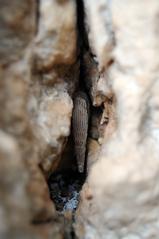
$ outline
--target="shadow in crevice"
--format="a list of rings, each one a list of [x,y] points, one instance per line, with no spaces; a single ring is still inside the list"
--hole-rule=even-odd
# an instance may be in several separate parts
[[[64,213],[67,211],[72,211],[73,213],[76,209],[78,205],[79,199],[79,193],[85,180],[85,176],[84,175],[72,170],[68,170],[66,171],[58,171],[52,174],[49,179],[48,181],[50,192],[50,196],[54,203],[57,211]]]

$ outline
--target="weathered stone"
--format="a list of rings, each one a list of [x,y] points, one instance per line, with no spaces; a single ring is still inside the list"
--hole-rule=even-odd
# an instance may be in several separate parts
[[[158,141],[158,101],[158,55],[158,31],[156,27],[158,20],[159,2],[155,1],[148,2],[146,1],[112,0],[112,11],[113,27],[117,44],[114,50],[114,56],[115,62],[109,67],[108,72],[117,101],[117,128],[107,142],[107,132],[106,130],[98,161],[93,167],[87,181],[89,189],[91,192],[91,197],[86,197],[87,193],[83,191],[81,203],[77,216],[76,232],[79,238],[109,238],[113,239],[120,238],[158,238],[158,201],[159,195],[158,174],[159,163],[158,156],[159,152]]]
[[[75,217],[74,227],[77,238],[108,239],[129,238],[158,238],[159,225],[158,216],[158,208],[159,188],[158,184],[159,152],[159,139],[158,134],[159,110],[158,49],[158,22],[159,2],[154,0],[150,1],[142,0],[83,1],[84,7],[85,19],[81,19],[82,15],[82,9],[78,9],[78,17],[76,11],[76,3],[81,7],[80,1],[68,0],[43,0],[37,1],[29,0],[25,1],[15,0],[9,1],[0,0],[0,105],[1,109],[0,122],[0,238],[27,239],[61,239],[72,235],[72,212],[66,212],[63,220],[57,215],[54,205],[50,199],[47,181],[48,174],[54,172],[61,166],[62,170],[76,168],[71,138],[71,122],[74,92],[83,86],[90,97],[93,107],[88,140],[88,176],[81,192],[81,201]],[[77,23],[77,16],[79,25],[84,22],[86,31],[77,28]],[[79,35],[80,44],[77,40],[77,32],[88,36]]]
[[[0,42],[0,86],[1,90],[0,97],[0,106],[2,110],[0,117],[0,139],[1,143],[0,148],[0,189],[0,196],[1,200],[0,215],[1,222],[0,231],[0,238],[14,238],[18,239],[22,238],[51,238],[53,234],[58,238],[63,236],[60,231],[60,223],[55,223],[49,226],[45,233],[41,232],[39,226],[32,226],[38,223],[45,223],[56,218],[56,214],[54,206],[50,198],[46,179],[39,166],[40,162],[40,146],[34,134],[30,118],[30,105],[29,101],[30,97],[30,88],[32,76],[32,62],[28,58],[30,55],[32,42],[36,31],[36,20],[37,10],[35,1],[27,1],[23,3],[20,1],[0,1],[1,10],[0,24],[1,28],[0,33],[1,37]]]
[[[29,213],[28,209],[29,203],[28,196],[25,189],[27,185],[28,177],[28,173],[25,169],[25,167],[21,159],[21,155],[19,147],[14,137],[9,135],[1,130],[0,133],[0,142],[1,140],[0,149],[0,158],[1,162],[0,173],[1,191],[0,192],[1,204],[0,211],[1,219],[0,234],[6,232],[10,226],[16,227],[16,225],[23,226],[26,224],[29,219]],[[21,222],[23,217],[23,223]],[[24,203],[19,203],[22,202]],[[16,209],[16,214],[15,212]]]
[[[51,69],[54,65],[63,64],[73,64],[76,60],[76,4],[74,0],[56,1],[58,0],[40,0],[39,19],[39,24],[37,37],[35,41],[34,55],[35,61],[35,67],[40,71],[47,70]]]
[[[12,4],[9,0],[1,0],[0,3],[0,64],[3,65],[7,65],[11,62],[15,61],[19,59],[24,56],[24,51],[29,45],[31,41],[34,38],[36,30],[36,18],[37,6],[36,1],[32,0],[21,1],[17,0],[12,0]]]
[[[88,36],[89,44],[93,54],[97,57],[97,60],[99,64],[99,69],[100,71],[107,66],[108,62],[112,59],[112,51],[114,43],[114,38],[112,26],[111,7],[111,1],[107,0],[108,1],[102,0],[98,0],[100,1],[91,0],[93,1],[86,0],[85,2],[84,0],[84,5],[86,17],[86,28]]]
[[[90,97],[93,105],[97,107],[101,105],[105,102],[106,98],[112,98],[113,94],[112,89],[112,83],[109,76],[107,72],[109,67],[113,62],[113,48],[115,43],[114,40],[114,35],[112,27],[112,23],[110,2],[101,0],[99,1],[91,1],[93,2],[86,1],[84,2],[86,18],[85,23],[86,27],[86,31],[88,35],[88,41],[89,49],[87,46],[84,52],[83,63],[85,83],[89,92]]]
[[[76,51],[76,4],[73,0],[65,1],[60,1],[50,0],[48,1],[40,1],[39,12],[39,26],[37,36],[35,40],[34,48],[32,56],[33,71],[32,78],[32,86],[30,93],[29,109],[31,114],[33,129],[34,127],[34,133],[40,147],[40,164],[46,174],[55,171],[59,165],[62,153],[66,144],[67,138],[70,133],[72,111],[73,105],[71,97],[75,90],[78,79],[79,69],[79,64],[77,60]]]
[[[41,154],[41,164],[45,172],[49,172],[50,170],[54,171],[57,167],[59,162],[60,156],[63,150],[66,140],[70,133],[71,119],[73,105],[72,100],[68,94],[64,84],[56,84],[53,89],[49,88],[44,88],[39,98],[34,98],[36,104],[32,105],[34,111],[32,124],[34,129],[34,133],[38,141],[38,144],[42,146],[40,150]],[[33,102],[33,97],[31,102]]]

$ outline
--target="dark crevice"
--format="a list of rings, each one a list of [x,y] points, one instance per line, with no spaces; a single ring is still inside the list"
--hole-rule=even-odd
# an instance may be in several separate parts
[[[75,212],[78,206],[80,199],[80,192],[85,181],[87,176],[87,161],[85,164],[85,168],[84,173],[79,173],[75,156],[74,147],[72,132],[69,137],[63,153],[62,155],[62,159],[56,172],[52,173],[48,179],[48,183],[50,192],[50,196],[53,201],[59,216],[63,218],[64,234],[65,234],[64,239],[75,239],[75,234],[73,224],[75,221]],[[80,62],[79,71],[79,81],[75,92],[81,90],[85,92],[88,97],[88,101],[92,102],[89,97],[89,91],[90,85],[86,85],[87,77],[90,77],[89,72],[89,64],[91,61],[90,67],[92,67],[92,60],[94,61],[95,56],[92,53],[89,47],[87,34],[85,27],[85,19],[84,4],[82,0],[76,0],[77,10],[77,17],[78,45],[78,57]],[[91,114],[95,111],[97,116],[101,115],[101,109],[96,109],[90,106]],[[97,67],[93,61],[93,67]],[[86,149],[86,159],[88,153]],[[95,137],[98,138],[98,135]],[[90,121],[91,124],[91,118]]]
[[[68,209],[69,210],[73,212],[75,211],[78,205],[79,197],[79,193],[83,184],[85,180],[85,176],[77,171],[74,171],[70,169],[71,170],[62,171],[58,171],[52,174],[49,179],[48,182],[49,183],[50,195],[51,199],[54,201],[55,205],[57,211],[65,213]]]
[[[77,21],[78,37],[78,45],[80,50],[80,54],[82,57],[83,49],[86,46],[88,46],[88,40],[85,28],[85,18],[84,5],[83,0],[76,0],[77,12]]]
[[[63,218],[64,234],[64,239],[75,239],[75,234],[73,226],[75,219],[75,212],[78,206],[80,198],[80,191],[85,181],[86,177],[86,167],[84,173],[79,173],[77,168],[77,164],[74,151],[74,145],[72,133],[69,137],[62,156],[62,160],[61,160],[58,168],[55,172],[51,174],[48,180],[48,184],[50,193],[50,196],[53,201],[59,216]],[[80,64],[79,68],[79,80],[76,91],[81,90],[86,92],[87,90],[85,86],[84,76],[83,71],[83,55],[86,47],[88,49],[88,42],[87,35],[85,29],[84,23],[85,19],[84,12],[84,5],[82,0],[76,0],[77,12],[77,22],[78,40],[77,44],[78,50],[78,56]]]
[[[36,34],[38,34],[39,26],[40,12],[40,0],[36,0]]]
[[[83,56],[85,51],[88,47],[88,39],[85,27],[85,19],[84,4],[82,0],[76,0],[77,6],[77,20],[78,38],[79,55],[80,61],[80,65],[79,84],[78,88],[81,90],[86,91],[85,80],[84,82],[83,65]]]
[[[60,218],[62,217],[63,218],[62,223],[64,231],[64,239],[76,239],[73,225],[75,221],[75,212],[78,206],[80,198],[80,191],[84,182],[85,182],[85,175],[80,173],[76,170],[74,170],[70,169],[70,170],[57,171],[50,176],[48,182],[50,194],[50,196],[53,201]]]
[[[74,148],[73,136],[72,133],[69,137],[63,153],[61,157],[60,163],[57,170],[49,178],[48,183],[50,191],[50,196],[54,203],[56,207],[57,211],[64,213],[67,209],[72,211],[74,213],[78,205],[79,197],[79,193],[85,180],[87,176],[87,162],[85,162],[85,166],[83,174],[78,172],[78,171]],[[79,76],[79,80],[77,88],[74,92],[81,90],[85,92],[88,98],[88,101],[91,102],[89,95],[89,86],[86,85],[87,78],[89,74],[88,70],[89,66],[87,66],[88,62],[85,61],[85,54],[88,54],[89,60],[93,58],[92,54],[89,48],[88,39],[87,33],[85,27],[85,17],[84,2],[81,0],[76,0],[77,12],[77,22],[78,44],[78,49],[79,55],[78,55],[80,63]],[[91,106],[90,109],[92,114],[96,110]],[[87,160],[88,149],[86,149],[86,158]],[[99,110],[97,108],[97,116]],[[72,127],[71,130],[72,132]],[[71,205],[72,202],[72,207]],[[91,119],[90,120],[91,123]]]
[[[80,199],[80,192],[85,181],[87,176],[87,161],[85,164],[85,168],[84,173],[79,173],[75,156],[74,147],[73,137],[71,133],[67,140],[67,144],[61,157],[60,163],[57,170],[51,174],[47,181],[50,193],[50,197],[52,200],[55,206],[60,218],[62,217],[63,224],[64,230],[64,239],[76,239],[73,224],[75,221],[75,212],[78,207]],[[89,79],[95,75],[98,79],[98,64],[96,61],[96,56],[92,53],[88,42],[88,38],[87,33],[85,27],[85,15],[84,4],[82,0],[76,0],[77,12],[77,21],[78,41],[77,45],[79,53],[77,57],[80,63],[79,70],[79,78],[78,85],[76,91],[82,90],[87,94],[89,102],[91,102],[90,96],[90,90],[93,83]],[[92,139],[97,141],[99,137],[99,132],[98,127],[104,109],[103,105],[99,107],[94,107],[90,104],[90,112],[91,117],[90,120],[88,136]],[[40,4],[40,0],[37,0],[37,33],[39,26]],[[56,71],[59,72],[61,71],[61,66],[56,66]],[[52,222],[52,218],[47,221],[44,221],[44,223],[48,223]],[[40,222],[34,221],[32,222],[35,224],[43,223],[43,221]],[[109,66],[114,63],[112,59],[109,63]],[[86,158],[87,160],[88,149],[86,151]],[[42,76],[44,72],[40,72],[41,76]]]

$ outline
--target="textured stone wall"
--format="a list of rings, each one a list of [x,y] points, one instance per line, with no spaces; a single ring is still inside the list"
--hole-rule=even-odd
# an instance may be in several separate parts
[[[74,90],[76,79],[78,75],[78,66],[76,58],[76,5],[74,1],[34,1],[30,0],[24,1],[19,0],[7,1],[1,0],[0,5],[0,103],[1,108],[0,121],[0,203],[0,238],[6,239],[13,238],[17,239],[24,238],[61,238],[63,234],[63,229],[61,229],[61,224],[57,222],[57,215],[53,203],[50,199],[47,183],[47,179],[48,173],[56,168],[65,143],[66,138],[70,132],[70,126],[73,103],[71,97]]]
[[[158,210],[159,186],[158,182],[159,154],[158,137],[159,119],[158,106],[159,102],[158,57],[159,50],[158,41],[158,23],[159,1],[135,0],[87,0],[83,1],[65,0],[41,0],[37,1],[29,0],[0,0],[0,104],[1,108],[0,121],[0,238],[5,239],[36,239],[66,238],[64,233],[66,222],[58,216],[53,203],[50,199],[47,180],[50,173],[55,172],[64,159],[71,156],[67,143],[68,138],[71,132],[71,123],[74,93],[82,86],[90,99],[90,120],[87,152],[88,176],[81,192],[81,199],[75,218],[73,230],[77,238],[82,239],[152,238],[158,238],[159,231]],[[70,160],[66,167],[71,167]],[[74,239],[71,233],[68,238]]]
[[[99,156],[98,162],[93,166],[88,177],[87,182],[83,188],[81,203],[77,213],[77,217],[76,232],[79,238],[114,239],[120,238],[127,239],[139,239],[158,238],[159,233],[158,214],[159,185],[158,181],[159,171],[159,150],[158,141],[159,114],[158,107],[159,103],[158,88],[159,81],[158,56],[159,49],[158,40],[158,25],[159,1],[145,1],[113,0],[111,3],[112,27],[116,43],[112,52],[114,61],[107,70],[107,74],[112,86],[112,89],[116,97],[116,108],[114,118],[116,122],[110,121],[106,127],[103,142]],[[115,122],[117,130],[112,131],[112,136],[108,139],[109,129]],[[97,5],[103,1],[98,1],[98,4],[92,1],[90,8],[97,10]],[[104,11],[101,6],[99,15],[104,16]],[[102,36],[95,34],[95,36],[100,42]]]

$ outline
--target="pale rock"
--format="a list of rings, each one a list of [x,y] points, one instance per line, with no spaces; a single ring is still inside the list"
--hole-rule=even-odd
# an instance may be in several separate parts
[[[92,200],[87,200],[85,193],[81,194],[81,203],[76,216],[76,233],[79,238],[101,238],[105,239],[110,238],[140,238],[144,239],[153,238],[158,238],[158,226],[157,228],[159,205],[158,207],[159,189],[158,177],[159,175],[159,169],[158,112],[158,65],[159,64],[158,55],[159,48],[158,41],[158,32],[157,28],[159,5],[158,1],[148,1],[112,0],[112,25],[114,32],[116,41],[116,45],[113,52],[115,62],[108,68],[108,72],[112,85],[112,89],[115,94],[117,104],[116,105],[117,129],[112,134],[108,142],[106,130],[104,137],[99,158],[92,168],[88,177],[87,182],[92,193]],[[85,232],[81,236],[81,231]]]
[[[51,69],[54,65],[63,64],[70,64],[70,65],[74,63],[76,59],[76,37],[77,39],[76,32],[76,4],[74,0],[66,0],[62,1],[52,0],[40,0],[39,15],[39,21],[38,32],[37,37],[35,41],[34,55],[35,61],[35,67],[40,71],[47,70]]]
[[[87,30],[90,47],[92,51],[97,58],[97,62],[99,63],[99,68],[100,72],[103,68],[105,68],[108,63],[112,58],[112,51],[114,43],[114,39],[112,26],[111,5],[111,1],[107,0],[108,1],[102,0],[97,1],[93,0],[85,0],[84,3],[86,18],[85,23],[86,21],[86,30]]]

